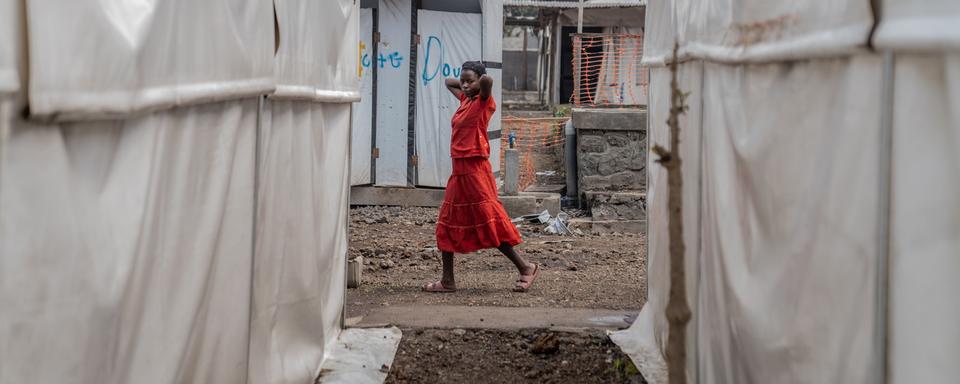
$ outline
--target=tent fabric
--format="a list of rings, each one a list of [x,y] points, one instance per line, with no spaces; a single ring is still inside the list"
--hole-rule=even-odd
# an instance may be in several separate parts
[[[0,0],[0,94],[16,92],[20,89],[20,79],[18,59],[22,35],[21,31],[22,23],[21,15],[23,10],[23,2],[16,0]]]
[[[408,163],[408,130],[410,75],[409,61],[411,36],[412,8],[411,0],[380,0],[378,11],[378,26],[380,34],[380,41],[377,48],[379,52],[374,65],[378,65],[376,112],[376,147],[380,155],[376,160],[376,186],[408,187],[407,171]]]
[[[784,0],[753,2],[732,0],[720,3],[698,0],[679,0],[673,1],[652,2],[648,9],[652,17],[648,18],[647,30],[660,30],[649,34],[645,46],[651,49],[643,55],[647,64],[661,64],[669,61],[675,40],[680,44],[681,58],[701,59],[718,62],[734,63],[779,61],[842,56],[863,52],[874,21],[869,1],[802,1]]]
[[[60,119],[122,117],[135,112],[264,94],[274,90],[273,67],[274,39],[273,11],[271,2],[247,0],[101,2],[97,0],[79,0],[66,2],[40,0],[28,2],[27,13],[30,81],[29,98],[32,114],[53,116]]]
[[[699,297],[697,305],[698,375],[700,382],[833,382],[856,383],[876,382],[879,371],[874,334],[880,222],[879,218],[880,98],[861,95],[880,95],[880,58],[863,57],[795,63],[789,72],[777,65],[751,66],[749,70],[713,63],[705,65],[701,201]],[[781,108],[785,105],[803,105],[803,108]],[[822,369],[837,364],[842,370]],[[819,79],[816,86],[810,86],[810,79]]]
[[[317,95],[357,91],[357,5],[351,1],[296,8],[311,15],[282,18],[289,40],[304,42],[273,62],[273,9],[269,2],[127,2],[121,5],[82,1],[63,9],[43,1],[29,3],[30,42],[22,35],[0,36],[1,53],[25,43],[29,48],[31,112],[56,114],[59,120],[20,119],[20,103],[28,90],[0,91],[0,301],[0,383],[126,383],[131,382],[294,383],[311,382],[340,330],[344,297],[351,103],[326,103],[289,94],[264,99],[278,81],[285,86],[311,87]],[[306,46],[313,29],[289,24],[322,20],[338,26],[349,45]],[[306,67],[326,69],[324,80],[303,75]],[[0,63],[26,63],[26,51],[12,49],[14,58]],[[37,370],[37,360],[57,362]]]
[[[0,302],[3,308],[0,321],[0,383],[99,383],[244,382],[246,374],[252,256],[254,161],[257,100],[247,99],[182,108],[121,121],[49,125],[39,125],[10,117],[12,129],[0,163],[4,179],[0,189]],[[56,361],[39,370],[39,361]]]
[[[667,217],[667,172],[656,161],[656,156],[648,156],[648,172],[647,209],[651,222],[648,228],[648,260],[646,281],[647,301],[633,326],[611,336],[631,357],[644,374],[648,381],[656,382],[657,376],[665,378],[665,374],[656,375],[664,363],[662,355],[665,351],[668,325],[663,314],[667,305],[669,281],[668,228],[653,218]],[[688,304],[695,309],[699,287],[699,280],[691,277],[699,275],[699,232],[690,230],[697,227],[700,220],[700,204],[699,193],[701,133],[700,129],[683,129],[680,141],[685,192],[683,196],[686,254],[686,263]],[[669,98],[661,95],[670,95],[670,72],[665,68],[654,68],[651,72],[650,89],[651,95],[648,110],[650,122],[665,122],[668,116]],[[681,89],[701,89],[703,80],[703,65],[699,62],[692,62],[681,67],[677,77]],[[699,127],[701,123],[702,93],[692,92],[687,99],[688,111],[680,119],[682,127]],[[648,146],[659,144],[670,150],[667,125],[651,123],[648,132]],[[696,324],[692,321],[687,327],[688,341],[687,351],[694,351]],[[688,378],[695,372],[695,359],[688,358]]]
[[[649,104],[650,144],[666,141],[670,69],[664,68],[674,40],[681,42],[680,88],[690,93],[690,109],[681,125],[684,184],[684,209],[688,299],[694,315],[688,327],[688,378],[697,382],[951,382],[960,374],[950,359],[960,354],[960,306],[955,299],[960,248],[960,161],[958,157],[960,63],[952,36],[953,3],[933,1],[920,4],[890,0],[882,3],[873,52],[863,51],[868,35],[846,48],[835,43],[846,40],[817,41],[810,50],[798,45],[792,54],[765,56],[750,48],[730,57],[702,49],[710,39],[697,40],[712,14],[753,15],[755,5],[736,2],[700,7],[681,1],[650,4],[643,63],[652,67]],[[632,328],[611,336],[655,382],[660,382],[668,328],[663,314],[669,292],[666,181],[660,166],[650,163],[649,186],[648,301]],[[805,35],[843,37],[844,25],[859,27],[861,2],[805,3],[797,3],[794,15],[830,15],[813,29]],[[767,5],[772,15],[783,9],[776,3]],[[767,45],[767,54],[783,47]]]
[[[347,247],[346,225],[348,212],[349,160],[344,150],[349,144],[350,104],[339,104],[273,100],[265,104],[259,135],[257,207],[250,359],[250,381],[254,383],[306,383],[316,377],[322,360],[339,333],[345,283],[344,279]]]
[[[955,51],[960,50],[960,29],[956,28],[960,21],[960,3],[952,0],[933,0],[917,1],[895,0],[884,0],[882,3],[883,15],[874,38],[874,45],[881,49],[894,49],[898,51],[926,52]]]
[[[462,62],[480,59],[481,42],[475,37],[481,34],[481,16],[476,14],[430,11],[420,10],[418,14],[418,27],[422,42],[418,47],[418,59],[416,105],[416,137],[418,186],[445,187],[452,170],[450,155],[451,129],[451,119],[461,102],[447,90],[443,80],[447,78],[459,78]]]
[[[482,11],[482,58],[484,62],[502,63],[503,27],[503,0],[485,0],[480,3]],[[501,136],[502,128],[502,109],[503,70],[498,66],[488,66],[487,71],[494,81],[492,94],[501,106],[494,113],[487,128],[491,152],[490,161],[495,175],[500,173],[500,154],[502,142]]]
[[[351,185],[361,185],[373,183],[371,171],[372,163],[373,106],[375,102],[373,98],[373,73],[376,63],[373,46],[373,9],[360,9],[359,23],[360,27],[359,38],[360,59],[358,69],[360,76],[360,87],[361,101],[353,103],[351,122],[352,126],[351,143]]]
[[[287,0],[276,2],[276,11],[280,32],[280,42],[276,55],[276,73],[277,88],[272,98],[292,98],[323,102],[354,102],[360,100],[358,77],[359,56],[357,51],[359,10],[357,2],[353,0],[314,1],[306,0]]]
[[[956,296],[960,288],[960,214],[960,93],[960,52],[939,54],[897,54],[894,63],[894,81],[892,147],[891,229],[889,271],[889,342],[890,383],[930,383],[955,381],[960,375],[960,367],[955,363],[960,353],[960,302]]]

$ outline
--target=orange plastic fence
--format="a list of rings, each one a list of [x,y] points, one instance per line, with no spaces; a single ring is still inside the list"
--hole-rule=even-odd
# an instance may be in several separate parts
[[[509,139],[511,134],[515,135],[514,146],[520,152],[519,189],[522,191],[536,182],[536,167],[533,154],[549,148],[564,145],[564,126],[569,118],[525,118],[505,116],[502,119],[501,158],[501,170],[504,170],[504,152],[509,146]]]
[[[648,82],[647,70],[640,65],[643,49],[643,36],[639,34],[573,34],[573,56],[574,88],[570,103],[582,107],[613,107],[646,105]]]

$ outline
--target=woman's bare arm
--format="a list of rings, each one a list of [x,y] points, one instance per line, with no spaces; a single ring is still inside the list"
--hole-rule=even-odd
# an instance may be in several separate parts
[[[463,92],[460,87],[460,80],[453,78],[446,78],[444,82],[446,87],[455,97],[460,98],[460,96]]]
[[[492,91],[493,81],[492,77],[487,74],[485,74],[480,77],[479,81],[480,91],[479,93],[482,100],[487,100],[490,96]]]

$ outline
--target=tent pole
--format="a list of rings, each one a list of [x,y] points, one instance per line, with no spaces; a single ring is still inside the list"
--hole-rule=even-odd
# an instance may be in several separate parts
[[[577,32],[578,34],[582,34],[583,15],[584,8],[583,7],[583,0],[579,0],[578,9],[578,15]]]

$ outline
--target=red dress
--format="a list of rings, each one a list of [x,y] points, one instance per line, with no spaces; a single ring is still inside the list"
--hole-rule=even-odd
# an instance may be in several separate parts
[[[496,184],[488,157],[490,153],[486,130],[490,119],[497,106],[492,96],[483,101],[479,95],[472,98],[460,95],[461,104],[452,119],[451,155],[453,164],[453,170],[446,187],[445,198],[437,221],[436,234],[438,247],[441,251],[459,253],[470,253],[481,249],[498,247],[502,242],[517,246],[521,241],[520,235],[498,199]]]

